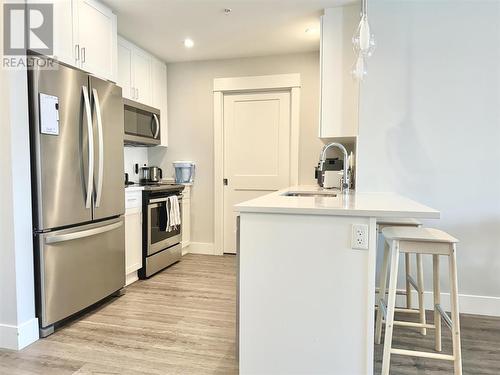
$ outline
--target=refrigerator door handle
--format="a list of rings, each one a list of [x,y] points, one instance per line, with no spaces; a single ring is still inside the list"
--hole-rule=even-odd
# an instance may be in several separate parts
[[[94,154],[92,120],[90,102],[89,98],[88,89],[86,86],[82,86],[82,92],[84,100],[84,107],[87,121],[88,141],[88,176],[87,180],[86,203],[86,208],[91,208],[93,188],[94,161]]]
[[[123,220],[118,222],[101,227],[91,229],[77,232],[57,235],[45,237],[45,244],[52,244],[74,240],[92,236],[99,234],[108,232],[117,229],[123,225]]]
[[[92,88],[93,103],[94,103],[97,122],[99,152],[98,171],[97,189],[95,207],[99,207],[101,202],[103,182],[104,156],[104,143],[103,138],[102,119],[99,99],[97,90]]]

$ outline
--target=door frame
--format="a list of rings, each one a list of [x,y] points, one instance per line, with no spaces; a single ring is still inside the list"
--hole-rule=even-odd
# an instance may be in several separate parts
[[[214,101],[214,247],[213,251],[215,255],[223,255],[224,221],[224,187],[223,182],[224,174],[224,95],[232,93],[246,93],[270,91],[289,91],[290,97],[290,185],[297,185],[299,178],[299,148],[300,116],[300,98],[301,80],[300,73],[288,74],[257,76],[222,78],[216,78],[213,83]]]

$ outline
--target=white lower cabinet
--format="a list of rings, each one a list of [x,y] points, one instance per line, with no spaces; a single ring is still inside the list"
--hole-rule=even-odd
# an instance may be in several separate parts
[[[142,191],[132,191],[125,194],[126,203],[125,222],[125,235],[126,267],[125,271],[126,275],[126,284],[129,285],[138,279],[137,272],[142,266]]]
[[[183,192],[182,207],[182,248],[189,246],[190,242],[190,203],[191,187],[186,185]]]

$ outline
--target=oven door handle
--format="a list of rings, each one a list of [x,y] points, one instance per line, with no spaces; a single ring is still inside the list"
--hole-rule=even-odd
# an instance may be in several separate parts
[[[163,202],[166,202],[168,199],[168,197],[164,198],[160,198],[148,200],[150,201],[147,203],[151,204]],[[182,200],[183,194],[179,194],[181,195],[177,195],[177,197],[180,201],[181,198]]]

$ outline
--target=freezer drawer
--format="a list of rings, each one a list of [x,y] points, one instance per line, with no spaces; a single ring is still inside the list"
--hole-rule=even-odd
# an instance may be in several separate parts
[[[120,289],[125,285],[125,252],[124,219],[120,218],[68,229],[38,235],[38,249],[37,266],[39,271],[37,280],[40,291],[40,297],[37,308],[42,327],[47,327],[89,306]]]

